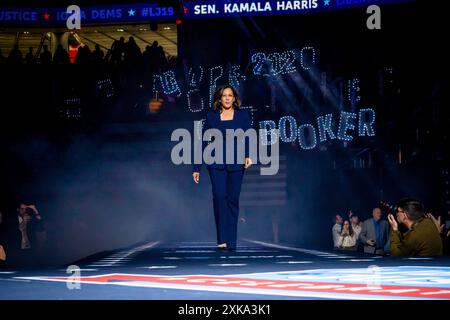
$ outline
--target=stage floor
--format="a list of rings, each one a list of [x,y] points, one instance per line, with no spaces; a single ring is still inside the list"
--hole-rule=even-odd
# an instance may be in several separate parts
[[[74,263],[79,269],[68,273],[66,267],[37,270],[0,270],[0,299],[62,299],[67,300],[90,299],[119,299],[132,300],[139,299],[174,300],[240,300],[335,299],[393,300],[398,299],[450,299],[450,258],[399,258],[371,256],[353,252],[315,250],[251,240],[240,241],[237,252],[216,251],[214,242],[184,242],[174,243],[152,242],[113,251],[103,252]]]

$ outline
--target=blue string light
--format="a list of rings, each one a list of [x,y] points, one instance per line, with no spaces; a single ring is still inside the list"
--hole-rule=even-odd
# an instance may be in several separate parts
[[[316,132],[315,127],[310,124],[302,124],[298,129],[298,137],[301,148],[306,150],[308,149],[312,149],[317,145]],[[306,137],[305,131],[308,132],[309,140],[310,144],[308,145]]]
[[[251,118],[251,125],[253,128],[254,124],[254,114],[256,113],[257,109],[252,106],[241,106],[240,109],[244,110],[248,110],[250,114]]]
[[[251,62],[256,64],[253,69],[253,74],[256,75],[261,75],[261,73],[263,66],[266,61],[266,57],[264,53],[260,52],[256,52],[258,53],[253,54],[251,58]]]
[[[199,72],[195,72],[194,67],[191,67],[188,72],[188,83],[190,87],[197,87],[201,83],[203,79],[204,71],[203,67],[200,66],[196,68],[200,69],[199,70]]]
[[[217,80],[221,78],[223,74],[223,68],[220,66],[215,66],[210,69],[209,86],[210,90],[210,94],[209,105],[211,109],[213,105],[213,97],[216,90],[216,84]],[[214,72],[215,70],[219,70],[219,74],[218,76],[214,76]]]
[[[316,63],[316,50],[312,47],[308,46],[310,47],[303,47],[300,52],[300,62],[301,66],[304,70],[308,70],[311,69],[311,66],[307,67],[304,62],[304,57],[305,53],[303,53],[307,50],[310,50],[312,53],[312,65],[315,65]]]
[[[201,119],[198,121],[193,122],[196,124],[195,131],[196,129],[196,137],[198,137],[200,141],[204,137],[202,136],[204,124],[206,120],[206,117],[205,119]]]
[[[277,140],[277,133],[276,124],[274,121],[270,120],[264,120],[259,122],[260,130],[259,129],[260,135],[261,146],[262,145],[266,145],[264,146],[270,145],[274,145]],[[270,142],[269,139],[269,135],[270,137]]]
[[[111,79],[107,78],[109,79],[101,80],[97,81],[97,89],[98,91],[102,91],[104,92],[106,97],[109,98],[113,96],[114,94],[114,90]]]
[[[359,112],[359,119],[358,132],[359,136],[375,136],[375,132],[373,126],[375,122],[375,113],[374,109],[370,108],[365,108],[367,109],[360,109]],[[367,120],[365,119],[368,118]]]
[[[284,65],[283,69],[284,68],[283,72],[284,74],[289,73],[296,72],[297,70],[294,64],[294,63],[296,59],[296,55],[294,51],[292,50],[287,50],[282,53],[282,58],[285,62]]]
[[[204,70],[202,66],[199,66],[195,68],[191,67],[188,72],[188,85],[190,88],[187,93],[187,101],[188,109],[192,112],[199,112],[203,110],[204,110],[204,100],[200,95],[200,91],[198,87],[202,81],[203,80]],[[196,94],[197,93],[200,97],[200,106],[197,106],[193,107],[192,104],[192,96]],[[198,69],[198,71],[195,70]]]
[[[246,80],[246,76],[241,72],[240,65],[232,65],[229,71],[229,84],[235,88],[238,88],[242,82]]]
[[[68,98],[64,100],[64,102],[62,108],[60,108],[59,112],[61,117],[70,118],[81,118],[82,116],[81,100],[78,98]]]
[[[175,93],[178,98],[181,94],[181,90],[179,86],[176,79],[175,74],[173,71],[167,71],[162,74],[158,74],[154,76],[154,84],[153,88],[155,93],[156,89],[156,79],[159,79],[162,89],[163,94],[169,95]]]
[[[359,94],[360,89],[359,85],[360,81],[359,78],[353,78],[355,79],[348,80],[348,100],[351,106],[354,107],[361,99],[360,95]]]
[[[296,69],[293,63],[294,63],[296,57],[294,51],[289,50],[281,53],[270,53],[267,58],[270,63],[272,67],[271,74],[275,76],[275,75],[291,73],[296,71]]]
[[[332,114],[327,114],[324,116],[319,116],[317,119],[318,126],[319,132],[319,136],[320,142],[323,142],[327,140],[327,132],[330,139],[335,139],[336,137],[332,130]]]
[[[342,110],[341,114],[338,131],[337,136],[340,140],[348,141],[352,141],[353,137],[349,135],[347,135],[347,130],[352,130],[356,127],[355,126],[354,124],[349,122],[350,120],[355,119],[356,119],[357,114],[343,111]]]
[[[297,137],[297,124],[295,118],[291,116],[284,116],[279,119],[279,128],[280,138],[283,142],[290,143],[295,141]],[[287,129],[286,122],[289,122],[290,130],[290,136],[288,137],[286,131],[287,133]]]
[[[187,97],[188,109],[192,112],[199,112],[203,110],[204,110],[204,100],[200,95],[200,106],[194,107],[192,107],[191,96],[196,93],[200,94],[200,90],[198,89],[190,89],[187,93]]]
[[[262,71],[264,66],[270,66],[270,70],[270,75],[274,76],[279,75],[291,73],[297,71],[294,63],[296,59],[296,55],[294,51],[288,50],[281,53],[276,52],[268,54],[267,58],[264,52],[258,52],[252,55],[251,59],[252,63],[256,63],[253,69],[254,75],[263,75]],[[268,76],[269,74],[263,74]]]

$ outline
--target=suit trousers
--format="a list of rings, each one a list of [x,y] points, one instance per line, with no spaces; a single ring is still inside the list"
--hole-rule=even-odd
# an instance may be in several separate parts
[[[211,180],[213,197],[213,204],[218,244],[226,243],[228,248],[235,249],[237,241],[237,228],[239,212],[239,199],[243,178],[244,170],[232,171],[228,171],[226,168],[222,169],[216,169],[210,168],[208,169]]]

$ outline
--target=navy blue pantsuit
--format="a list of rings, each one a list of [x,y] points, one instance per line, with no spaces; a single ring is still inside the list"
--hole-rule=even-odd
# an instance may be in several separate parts
[[[237,240],[237,228],[239,212],[239,199],[244,171],[245,170],[233,171],[229,171],[226,169],[213,169],[208,169],[210,176],[212,185],[213,201],[214,213],[217,235],[217,244],[226,243],[228,248],[235,249]]]
[[[213,202],[214,213],[217,235],[217,243],[220,244],[226,243],[228,249],[235,249],[237,241],[237,228],[239,212],[239,199],[244,172],[243,158],[242,163],[238,163],[236,157],[234,163],[215,163],[207,165],[212,184]],[[205,131],[212,128],[221,130],[225,138],[225,129],[242,129],[245,131],[249,129],[251,125],[251,118],[248,112],[239,110],[235,110],[234,115],[232,120],[220,121],[220,112],[208,112],[203,130]],[[249,157],[249,149],[248,140],[245,143],[245,157]],[[200,172],[201,164],[195,164],[193,168],[193,172]],[[225,161],[227,151],[224,144],[224,159]],[[235,144],[234,151],[235,157],[237,153]],[[206,145],[202,144],[202,151]]]

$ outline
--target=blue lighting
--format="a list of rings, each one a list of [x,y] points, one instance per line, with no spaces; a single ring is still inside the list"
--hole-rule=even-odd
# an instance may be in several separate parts
[[[229,71],[229,84],[235,88],[239,88],[242,82],[246,80],[246,76],[241,72],[241,68],[240,65],[232,65]]]
[[[210,90],[209,91],[209,106],[212,107],[213,105],[214,94],[216,90],[216,86],[217,80],[218,80],[222,77],[223,73],[223,68],[220,66],[215,66],[210,69],[209,86]],[[218,74],[216,75],[214,75],[214,73]],[[216,71],[217,71],[219,72],[215,72]]]
[[[347,130],[351,130],[355,129],[355,125],[349,121],[356,119],[357,115],[353,113],[342,111],[341,114],[338,132],[337,137],[341,140],[348,141],[352,141],[353,137],[347,134]]]
[[[260,137],[261,145],[268,146],[266,145],[271,145],[275,144],[276,141],[278,137],[277,138],[277,134],[276,123],[272,120],[263,120],[265,121],[260,121]]]
[[[320,142],[323,142],[327,140],[327,133],[330,138],[331,139],[335,139],[336,137],[332,130],[332,114],[327,114],[324,116],[319,116],[317,119],[319,132],[319,136]]]
[[[312,56],[311,61],[313,66],[314,65],[316,64],[316,52],[314,48],[312,47],[305,47],[301,49],[300,54],[300,61],[301,65],[304,70],[308,70],[311,69],[311,66],[307,66],[305,63],[305,55],[306,55],[305,51],[310,51]]]
[[[80,6],[81,25],[92,25],[108,23],[142,23],[170,21],[174,21],[177,19],[174,7],[166,7],[160,6],[155,3],[151,4],[141,4],[118,5]],[[67,7],[45,7],[41,8],[21,7],[0,7],[0,26],[28,26],[37,27],[46,26],[65,27],[67,19],[71,16],[71,13],[67,13]]]
[[[238,0],[198,0],[194,1],[184,1],[184,8],[185,6],[184,19],[215,18],[230,17],[253,16],[261,16],[310,14],[319,12],[339,10],[362,7],[366,7],[373,4],[375,5],[380,4],[410,2],[414,0],[340,0],[333,1],[329,0],[270,0],[260,1]]]
[[[358,132],[359,136],[375,136],[375,132],[373,128],[373,124],[375,123],[375,112],[372,108],[368,108],[366,109],[361,109],[359,112],[359,119]]]
[[[298,129],[298,135],[300,147],[305,150],[312,149],[317,145],[316,135],[316,131],[314,127],[310,124],[303,124],[305,125],[301,125]],[[307,132],[308,136],[308,140],[305,134]]]
[[[196,73],[194,67],[191,67],[188,72],[188,82],[190,87],[197,87],[202,82],[204,73],[204,70],[202,66],[197,67],[198,71]]]
[[[192,89],[188,91],[187,96],[188,107],[191,112],[198,112],[204,110],[204,101],[202,97],[200,95],[200,90],[198,89]],[[191,99],[195,96],[196,95],[200,96],[200,105],[198,106],[193,106]]]
[[[167,71],[162,74],[155,75],[154,78],[153,87],[153,91],[156,92],[156,79],[160,80],[159,81],[160,86],[161,84],[163,94],[168,95],[176,93],[176,97],[181,95],[181,91],[180,86],[179,88],[175,75],[176,74],[172,71]]]
[[[284,116],[280,118],[279,122],[279,126],[280,140],[286,143],[290,143],[295,141],[296,140],[297,130],[297,124],[295,119],[291,116]],[[290,134],[288,137],[286,133],[287,129],[286,122],[289,122],[290,130]]]

